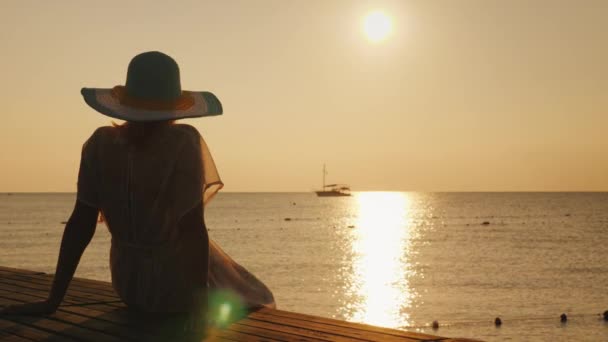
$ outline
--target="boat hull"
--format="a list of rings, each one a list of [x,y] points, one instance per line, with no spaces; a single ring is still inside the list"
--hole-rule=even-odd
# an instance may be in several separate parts
[[[349,193],[340,192],[336,191],[315,191],[318,197],[340,197],[351,196],[351,194]]]

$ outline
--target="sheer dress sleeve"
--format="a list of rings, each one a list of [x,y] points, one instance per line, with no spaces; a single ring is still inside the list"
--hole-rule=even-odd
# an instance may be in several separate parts
[[[209,149],[202,136],[194,128],[190,139],[186,141],[178,156],[177,169],[177,176],[175,180],[178,183],[175,189],[180,189],[181,193],[176,196],[181,203],[176,203],[176,208],[181,209],[178,218],[182,217],[195,206],[203,203],[205,206],[223,186],[222,182]]]
[[[199,135],[200,139],[201,154],[202,158],[203,168],[202,167],[203,173],[203,201],[204,205],[208,204],[218,191],[222,189],[224,185],[222,181],[219,176],[216,166],[209,149],[202,136]]]

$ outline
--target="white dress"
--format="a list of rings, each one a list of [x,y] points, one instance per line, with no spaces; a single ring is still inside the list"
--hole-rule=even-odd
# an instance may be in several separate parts
[[[160,125],[152,130],[147,131],[144,143],[133,143],[138,139],[128,138],[127,127],[102,127],[96,130],[83,146],[78,181],[78,200],[99,209],[104,217],[112,238],[110,261],[113,288],[128,306],[147,312],[182,312],[192,301],[194,289],[208,288],[229,291],[241,299],[246,307],[276,307],[273,295],[266,285],[227,255],[214,241],[209,240],[209,262],[208,285],[183,275],[190,271],[182,267],[179,258],[179,251],[187,248],[177,228],[180,219],[196,205],[207,204],[223,186],[209,149],[199,132],[192,126],[180,124]]]

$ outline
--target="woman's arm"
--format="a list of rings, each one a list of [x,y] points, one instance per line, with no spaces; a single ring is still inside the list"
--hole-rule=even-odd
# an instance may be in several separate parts
[[[97,221],[98,209],[85,204],[77,200],[71,216],[67,223],[64,231],[55,275],[48,299],[44,301],[9,306],[2,310],[0,313],[7,314],[46,314],[53,313],[57,308],[63,299],[67,290],[69,284],[72,279],[83,252],[91,240],[95,232]]]

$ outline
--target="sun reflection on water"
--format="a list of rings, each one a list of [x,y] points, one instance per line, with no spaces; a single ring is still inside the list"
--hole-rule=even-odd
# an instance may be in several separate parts
[[[415,295],[409,285],[408,278],[412,268],[410,262],[410,242],[411,238],[410,213],[411,200],[406,193],[386,192],[364,192],[355,194],[358,207],[356,226],[351,230],[352,236],[352,277],[348,291],[352,300],[348,320],[390,327],[404,327],[409,325],[409,308]]]

